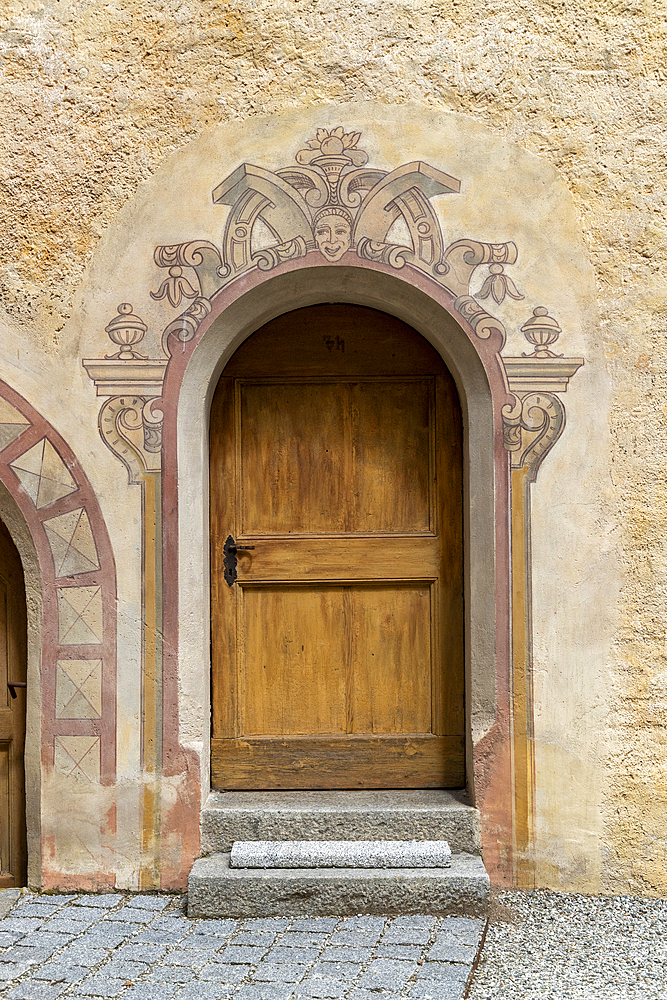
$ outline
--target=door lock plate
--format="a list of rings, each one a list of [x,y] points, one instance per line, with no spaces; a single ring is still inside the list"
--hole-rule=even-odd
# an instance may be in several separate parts
[[[238,547],[233,537],[229,535],[226,540],[223,547],[223,556],[224,578],[227,584],[231,587],[235,582],[237,578],[237,552],[249,551],[254,549],[255,545],[239,546]]]

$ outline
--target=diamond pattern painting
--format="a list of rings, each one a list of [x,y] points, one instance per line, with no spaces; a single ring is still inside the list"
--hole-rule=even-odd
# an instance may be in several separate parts
[[[56,689],[56,719],[95,719],[101,717],[102,663],[101,659],[89,660],[74,659],[72,660],[59,660],[57,664]]]
[[[75,491],[78,487],[62,459],[51,443],[44,438],[10,464],[24,488],[31,498],[36,508],[42,508]]]
[[[59,640],[60,645],[71,645],[101,643],[103,636],[103,621],[102,594],[100,586],[58,588]]]
[[[43,522],[53,555],[56,577],[70,576],[91,571],[99,568],[99,560],[88,517],[84,508],[79,508]]]
[[[60,772],[88,782],[99,782],[100,774],[100,738],[96,736],[72,736],[55,736],[55,767]]]

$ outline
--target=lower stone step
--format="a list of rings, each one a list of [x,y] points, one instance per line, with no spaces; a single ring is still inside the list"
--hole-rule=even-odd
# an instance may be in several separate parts
[[[487,910],[489,893],[489,878],[479,855],[453,854],[449,868],[389,869],[231,869],[229,854],[215,854],[197,860],[190,874],[188,884],[188,914],[193,917],[312,916],[371,914],[386,915],[414,914],[484,916]]]

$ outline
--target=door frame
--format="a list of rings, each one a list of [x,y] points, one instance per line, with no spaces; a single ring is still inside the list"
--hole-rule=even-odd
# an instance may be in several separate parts
[[[211,313],[199,324],[194,341],[172,356],[163,388],[163,400],[179,400],[175,412],[165,405],[165,459],[173,448],[177,462],[165,471],[166,504],[178,482],[178,539],[174,547],[178,576],[179,743],[199,755],[202,770],[201,797],[202,806],[210,790],[210,657],[208,419],[212,396],[223,368],[241,343],[270,319],[298,308],[324,302],[342,302],[364,305],[395,316],[421,333],[442,356],[456,383],[463,415],[464,494],[466,749],[467,784],[471,798],[479,807],[492,783],[497,806],[486,804],[502,821],[494,833],[496,857],[510,840],[505,818],[508,810],[499,801],[511,793],[511,763],[509,745],[509,584],[508,461],[503,445],[501,407],[511,400],[500,354],[501,334],[478,326],[478,333],[456,309],[454,295],[408,267],[401,273],[379,262],[323,263],[312,254],[299,261],[286,263],[267,274],[256,269],[213,296]]]

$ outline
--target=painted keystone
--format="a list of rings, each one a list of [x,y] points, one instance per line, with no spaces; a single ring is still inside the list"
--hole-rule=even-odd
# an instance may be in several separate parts
[[[232,845],[230,864],[231,868],[252,869],[368,868],[372,869],[395,868],[445,868],[451,865],[451,851],[447,841],[237,841]]]

